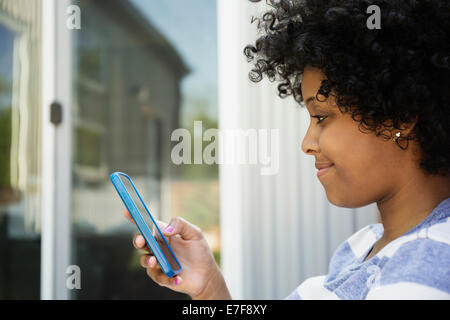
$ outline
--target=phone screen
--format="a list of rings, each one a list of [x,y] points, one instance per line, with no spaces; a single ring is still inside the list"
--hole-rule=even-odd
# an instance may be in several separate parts
[[[155,226],[152,219],[149,215],[143,204],[128,178],[121,175],[119,175],[121,181],[125,187],[131,197],[137,208],[139,212],[158,244],[171,267],[175,271],[179,270],[179,266],[174,257],[163,238],[163,236],[159,230]]]

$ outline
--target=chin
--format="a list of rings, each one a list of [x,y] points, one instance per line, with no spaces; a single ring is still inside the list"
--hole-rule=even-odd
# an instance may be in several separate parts
[[[326,195],[329,202],[334,205],[338,207],[347,208],[357,208],[365,206],[371,203],[372,202],[369,202],[365,201],[357,196],[355,196],[355,193],[349,192],[347,189],[344,194],[344,192],[332,192],[326,189]]]

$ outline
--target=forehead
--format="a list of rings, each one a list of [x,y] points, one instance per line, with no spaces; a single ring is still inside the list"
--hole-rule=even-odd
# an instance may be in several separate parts
[[[318,91],[321,85],[322,81],[326,79],[325,75],[323,74],[321,70],[316,68],[310,67],[306,67],[303,72],[301,86],[302,94],[305,99],[305,104],[308,98],[312,96],[314,97]]]

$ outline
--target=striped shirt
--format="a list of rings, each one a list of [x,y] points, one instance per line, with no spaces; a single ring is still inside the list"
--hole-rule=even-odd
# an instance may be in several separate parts
[[[333,254],[329,266],[329,274],[308,278],[285,299],[431,299],[450,299],[450,197],[438,205],[424,221],[400,237],[392,241],[370,259],[363,261],[377,240],[383,235],[383,227],[380,223],[367,226],[358,231],[340,245]]]

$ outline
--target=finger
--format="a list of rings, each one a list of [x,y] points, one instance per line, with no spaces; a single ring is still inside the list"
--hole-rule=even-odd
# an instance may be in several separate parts
[[[178,275],[176,277],[172,277],[171,279],[172,283],[172,285],[177,286],[179,286],[183,281],[182,277]]]
[[[160,268],[154,255],[142,255],[140,258],[140,265],[145,268]]]
[[[147,275],[155,282],[159,285],[162,286],[168,286],[169,284],[169,279],[163,272],[160,268],[147,268],[146,271]]]
[[[146,242],[144,238],[141,234],[137,234],[133,239],[133,246],[137,249],[144,250],[151,253],[151,251],[148,247]]]
[[[166,228],[165,227],[162,231],[164,235],[170,236],[179,234],[184,240],[197,240],[202,239],[203,235],[199,227],[190,223],[184,219],[180,217],[174,217]]]
[[[156,220],[155,219],[156,224],[158,227],[158,229],[162,231],[163,229],[167,227],[168,224],[162,221]],[[155,238],[156,240],[160,240],[160,234],[157,229],[155,225],[153,225],[152,234]]]
[[[131,216],[131,215],[126,208],[125,208],[123,212],[123,214],[127,220],[128,220],[133,224],[135,225],[135,223],[132,217]]]
[[[182,278],[178,275],[176,277],[172,277],[170,278],[166,276],[160,268],[159,269],[151,268],[147,268],[146,271],[148,276],[155,282],[161,286],[164,286],[173,289],[177,289],[175,288],[179,287],[182,282]]]
[[[159,229],[162,231],[168,226],[168,223],[158,220],[155,220],[156,224],[157,224]],[[154,232],[156,231],[155,229]]]

